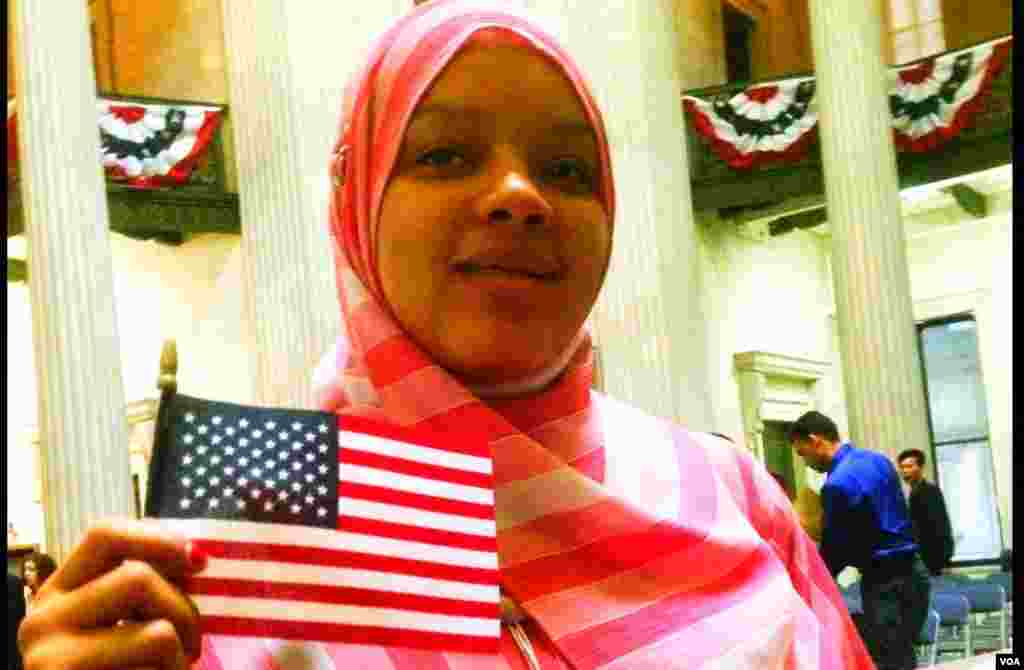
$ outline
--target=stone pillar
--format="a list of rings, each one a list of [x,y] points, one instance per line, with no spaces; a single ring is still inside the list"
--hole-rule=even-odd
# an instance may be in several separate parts
[[[613,254],[608,277],[591,321],[602,352],[605,391],[610,395],[656,415],[673,419],[695,430],[713,431],[709,384],[709,365],[697,244],[677,61],[677,42],[672,4],[669,0],[636,0],[608,3],[579,0],[524,0],[524,6],[561,40],[586,73],[605,118],[611,146],[618,201]]]
[[[412,5],[398,0],[369,3],[309,2],[294,3],[281,0],[224,0],[223,7],[230,100],[239,182],[247,316],[255,361],[256,403],[278,406],[310,407],[312,369],[334,341],[341,325],[327,223],[328,159],[336,134],[343,85],[370,41],[396,14]]]
[[[894,456],[906,447],[928,448],[929,437],[909,279],[881,42],[881,8],[878,0],[867,2],[836,2],[832,0],[809,0],[828,216],[832,233],[832,265],[850,432],[855,444]]]
[[[132,514],[125,404],[115,308],[105,186],[101,170],[94,76],[90,51],[86,4],[76,0],[54,0],[46,2],[20,1],[15,6],[17,102],[21,188],[29,251],[29,283],[32,307],[36,369],[38,381],[42,471],[47,550],[59,559],[66,556],[85,528],[102,517]]]

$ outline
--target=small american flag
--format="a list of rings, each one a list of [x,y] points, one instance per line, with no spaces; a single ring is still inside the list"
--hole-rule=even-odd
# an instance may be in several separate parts
[[[186,583],[186,589],[198,607],[204,633],[316,641],[359,643],[478,653],[497,651],[501,631],[492,470],[485,445],[454,445],[432,431],[406,429],[365,418],[340,418],[325,412],[260,408],[199,399],[167,392],[161,400],[145,512],[187,535],[210,557],[206,569]]]

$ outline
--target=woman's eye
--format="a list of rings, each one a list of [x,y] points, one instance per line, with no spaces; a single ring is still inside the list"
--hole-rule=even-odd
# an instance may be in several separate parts
[[[548,167],[546,177],[560,181],[567,180],[573,182],[578,185],[585,186],[592,186],[592,174],[585,162],[574,158],[560,158],[551,162]]]
[[[438,168],[462,166],[466,161],[462,154],[455,149],[447,148],[438,148],[426,152],[417,159],[417,164]]]

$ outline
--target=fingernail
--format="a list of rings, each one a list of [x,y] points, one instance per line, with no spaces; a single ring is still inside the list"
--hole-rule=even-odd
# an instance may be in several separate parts
[[[186,543],[186,554],[190,567],[197,572],[205,568],[207,563],[207,555],[194,541],[190,540]]]

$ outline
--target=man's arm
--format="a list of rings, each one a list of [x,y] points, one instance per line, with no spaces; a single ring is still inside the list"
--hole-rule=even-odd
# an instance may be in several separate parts
[[[824,516],[820,553],[833,578],[849,565],[852,554],[851,537],[850,533],[854,525],[851,513],[852,503],[848,492],[838,485],[827,483],[822,487],[821,498]]]
[[[944,564],[948,563],[954,551],[954,545],[953,534],[947,508],[944,501],[944,496],[936,484],[928,488],[928,496],[924,499],[925,505],[925,514],[931,529],[937,538],[941,539],[941,544],[943,551]]]

